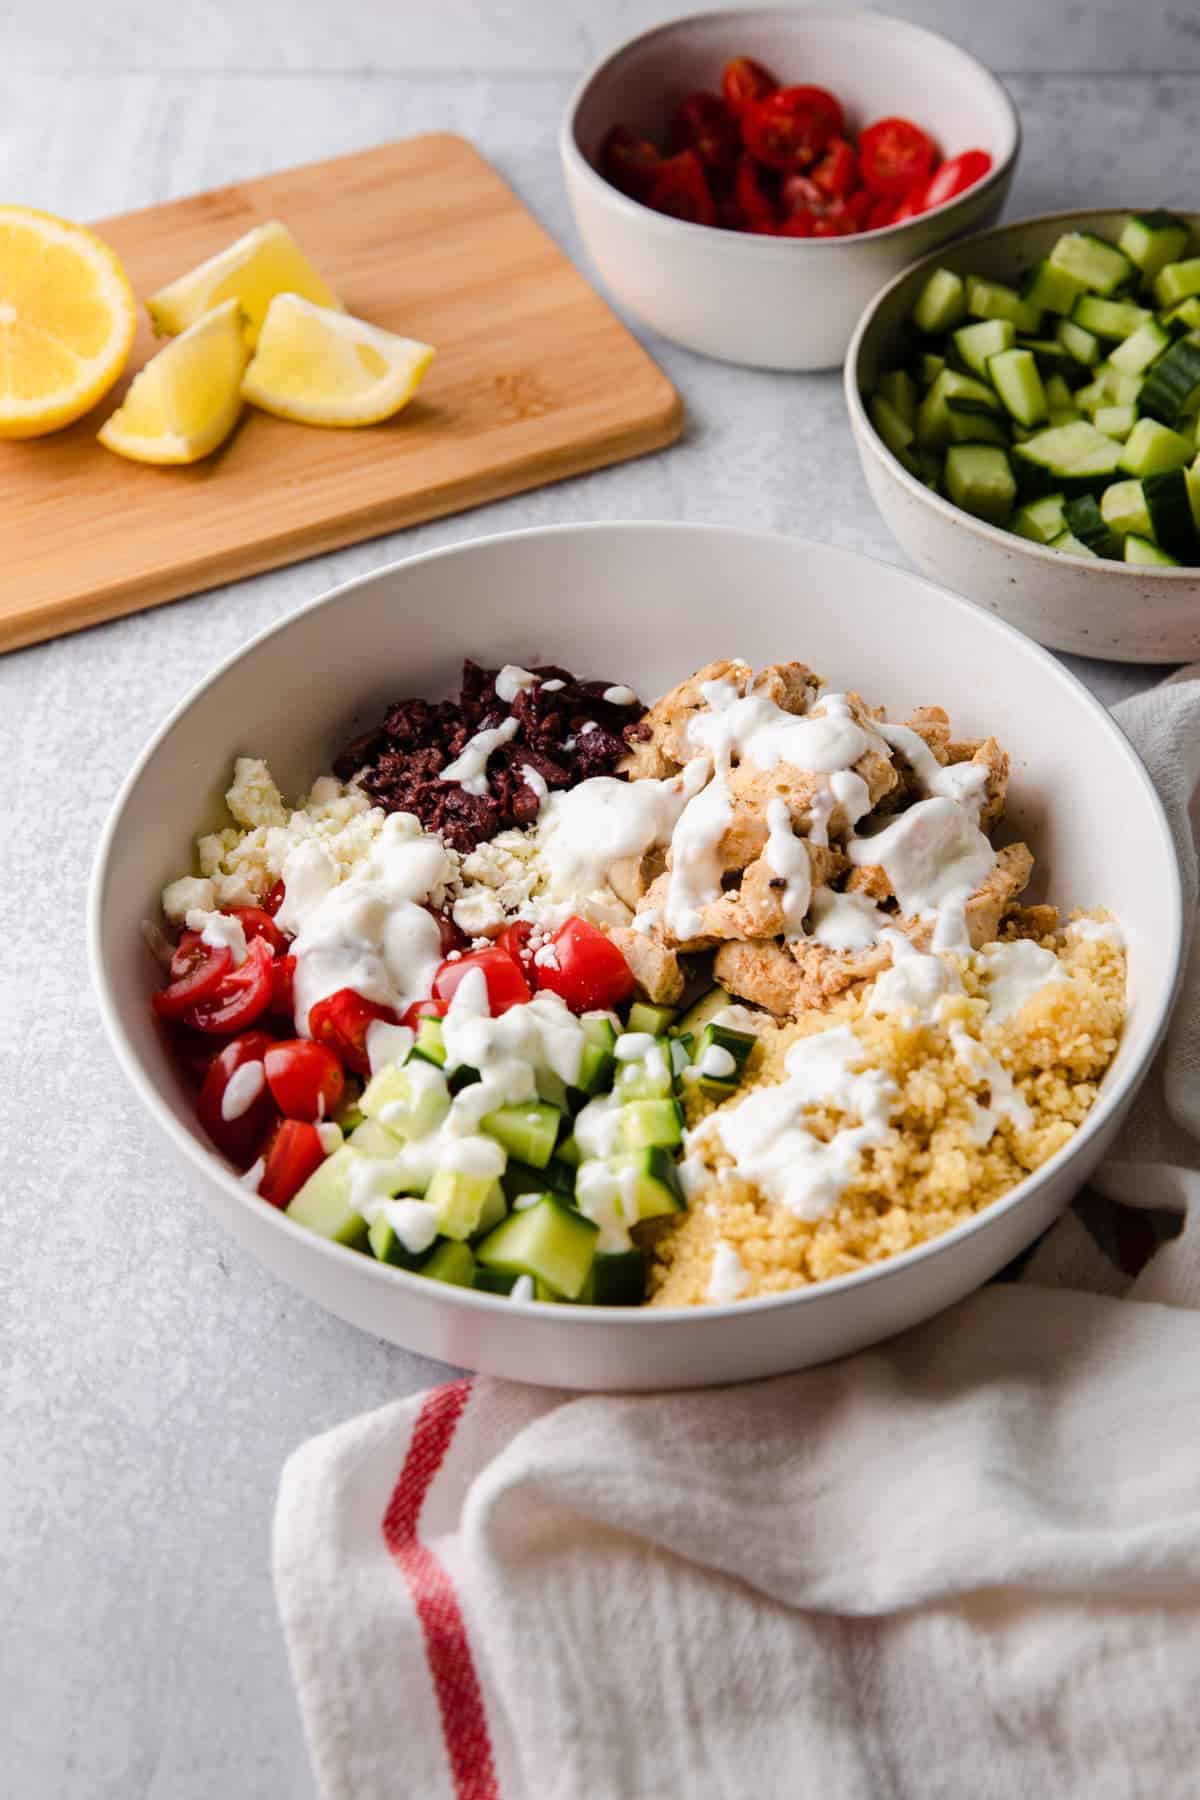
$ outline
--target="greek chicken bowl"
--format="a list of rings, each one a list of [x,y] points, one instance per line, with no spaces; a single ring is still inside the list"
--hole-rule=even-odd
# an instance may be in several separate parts
[[[993,1276],[1052,1222],[1105,1152],[1164,1031],[1180,968],[1180,882],[1167,823],[1145,770],[1109,715],[1051,656],[991,615],[909,573],[822,545],[717,526],[613,524],[518,532],[416,557],[336,590],[253,640],[176,709],[126,781],[94,868],[90,922],[94,980],[117,1057],[218,1218],[274,1272],[355,1325],[445,1362],[562,1388],[656,1390],[761,1377],[847,1353],[922,1320]]]

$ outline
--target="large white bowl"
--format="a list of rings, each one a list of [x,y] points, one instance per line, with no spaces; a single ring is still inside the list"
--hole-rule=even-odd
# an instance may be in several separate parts
[[[437,1359],[531,1382],[583,1389],[668,1389],[770,1375],[852,1351],[923,1319],[985,1281],[1045,1228],[1079,1187],[1107,1145],[1162,1034],[1180,966],[1180,880],[1164,816],[1143,767],[1107,713],[1049,656],[998,620],[914,575],[840,549],[726,527],[610,523],[490,537],[414,558],[346,585],[260,635],[196,689],[153,738],[119,795],[98,852],[90,899],[90,948],[97,996],[113,1046],[142,1104],[176,1147],[210,1209],[267,1267],[355,1325]],[[651,696],[708,659],[734,653],[757,663],[802,657],[838,687],[854,687],[898,712],[925,701],[945,704],[962,735],[995,732],[1014,756],[1009,830],[1035,847],[1043,889],[1064,905],[1106,903],[1120,916],[1129,940],[1131,1012],[1098,1105],[1068,1147],[1006,1198],[963,1227],[875,1269],[790,1296],[709,1309],[629,1311],[525,1305],[426,1281],[315,1237],[253,1196],[208,1146],[150,1018],[156,972],[140,933],[164,882],[190,866],[193,835],[214,823],[234,755],[263,754],[289,795],[327,768],[332,753],[399,696],[453,692],[464,653],[486,662],[562,662],[583,674],[612,676]]]
[[[919,27],[879,13],[803,7],[708,12],[660,26],[619,47],[584,79],[568,107],[559,140],[567,190],[584,244],[608,288],[631,312],[671,340],[719,359],[761,368],[798,371],[837,367],[864,305],[899,271],[937,246],[996,219],[1010,186],[1020,143],[1019,118],[1002,84],[958,45]],[[594,167],[605,135],[618,122],[661,143],[678,102],[695,89],[719,90],[722,67],[739,53],[761,60],[786,84],[821,84],[839,95],[853,130],[885,115],[907,115],[931,132],[948,158],[974,146],[991,152],[994,165],[988,176],[946,207],[883,231],[841,239],[811,241],[756,236],[686,223],[658,214],[619,193]]]
[[[864,404],[880,369],[886,368],[924,280],[935,266],[1011,281],[1046,254],[1063,231],[1083,230],[1116,239],[1131,212],[1152,210],[1136,205],[1125,209],[1051,213],[997,228],[941,250],[895,280],[865,312],[854,334],[845,363],[845,392],[853,435],[870,492],[898,543],[926,574],[973,598],[1051,648],[1101,659],[1156,663],[1191,661],[1200,656],[1200,568],[1157,569],[1067,556],[970,516],[908,473],[875,433]],[[1200,235],[1200,213],[1178,213]]]

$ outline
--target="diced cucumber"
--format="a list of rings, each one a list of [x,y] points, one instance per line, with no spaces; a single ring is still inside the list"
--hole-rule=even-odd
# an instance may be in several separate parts
[[[1119,546],[1115,535],[1104,518],[1095,498],[1089,494],[1076,497],[1068,501],[1064,509],[1065,530],[1076,540],[1097,556],[1110,556],[1118,554]]]
[[[1151,474],[1182,467],[1192,460],[1194,447],[1191,441],[1152,418],[1144,417],[1139,419],[1120,453],[1119,466],[1126,473],[1141,478]]]
[[[1168,327],[1174,329],[1195,330],[1200,329],[1200,297],[1193,296],[1184,300],[1167,314],[1165,322]]]
[[[1136,422],[1136,414],[1133,406],[1102,406],[1097,409],[1093,416],[1093,422],[1096,428],[1111,438],[1122,442],[1128,438]]]
[[[382,1213],[371,1224],[368,1231],[368,1243],[377,1260],[414,1271],[422,1266],[429,1254],[428,1250],[414,1254],[408,1250],[388,1219]]]
[[[356,1102],[348,1105],[343,1103],[339,1108],[332,1121],[337,1124],[347,1139],[364,1121],[365,1116]]]
[[[1172,262],[1162,267],[1153,283],[1154,296],[1160,308],[1174,307],[1189,297],[1200,295],[1200,256]]]
[[[1049,548],[1063,553],[1085,558],[1096,558],[1096,553],[1069,531],[1065,531],[1051,542]]]
[[[1038,332],[1041,321],[1040,309],[1021,297],[1015,289],[1004,284],[968,275],[965,284],[966,310],[972,317],[983,319],[1007,319],[1020,332],[1032,335]]]
[[[1007,412],[1023,426],[1031,428],[1048,420],[1048,405],[1044,385],[1033,354],[1025,349],[1011,348],[990,357],[987,365],[989,377]]]
[[[1200,347],[1185,338],[1174,342],[1146,373],[1137,400],[1138,409],[1141,414],[1153,417],[1172,427],[1177,426],[1186,415],[1193,411],[1200,396]]]
[[[426,1202],[436,1209],[439,1233],[445,1237],[461,1241],[472,1237],[478,1230],[494,1186],[498,1185],[494,1178],[465,1171],[442,1167],[435,1171],[424,1196]]]
[[[1131,216],[1126,224],[1119,240],[1119,247],[1139,269],[1146,283],[1152,283],[1164,266],[1180,258],[1188,245],[1189,233],[1187,226],[1164,210]]]
[[[518,1278],[516,1273],[490,1270],[474,1264],[471,1284],[476,1291],[486,1292],[502,1296],[509,1296]]]
[[[443,1027],[440,1019],[427,1014],[418,1021],[415,1041],[410,1056],[420,1058],[439,1067],[444,1066],[446,1058]]]
[[[965,368],[981,379],[988,379],[987,365],[989,357],[1011,348],[1015,340],[1015,328],[1011,321],[1004,319],[987,319],[961,327],[953,333],[952,343]]]
[[[491,1231],[508,1214],[509,1206],[501,1181],[496,1181],[492,1186],[486,1196],[472,1237],[479,1237]]]
[[[550,1105],[560,1113],[567,1113],[570,1108],[570,1091],[565,1081],[554,1070],[542,1065],[535,1068],[534,1076],[538,1099]]]
[[[1084,367],[1094,366],[1101,359],[1102,349],[1098,336],[1069,318],[1059,322],[1056,332],[1056,340],[1078,364]]]
[[[1110,360],[1099,373],[1098,378],[1103,388],[1106,403],[1121,405],[1136,405],[1145,377],[1141,375],[1124,372],[1114,367]]]
[[[633,1202],[639,1221],[674,1213],[683,1209],[684,1201],[674,1158],[667,1148],[655,1147],[648,1149],[618,1154],[607,1159],[607,1166],[620,1181],[630,1174]]]
[[[565,1137],[557,1146],[555,1160],[572,1169],[577,1169],[582,1159],[580,1150],[576,1137],[572,1134]]]
[[[1152,538],[1153,532],[1140,480],[1126,480],[1111,484],[1104,489],[1100,501],[1100,510],[1105,521],[1116,534],[1123,536],[1132,533]]]
[[[503,1106],[485,1115],[481,1121],[480,1129],[500,1143],[509,1154],[536,1168],[544,1168],[553,1154],[563,1116],[559,1110],[545,1101],[533,1101]]]
[[[1200,547],[1193,518],[1188,482],[1182,467],[1147,475],[1142,484],[1147,509],[1152,523],[1154,540],[1159,547],[1181,563],[1190,563],[1196,560]]]
[[[1085,294],[1077,301],[1072,313],[1072,321],[1101,338],[1126,339],[1153,317],[1152,313],[1130,301],[1101,298],[1091,294]]]
[[[646,1295],[646,1262],[644,1253],[636,1247],[624,1252],[597,1252],[593,1264],[591,1302],[597,1305],[620,1306],[635,1306],[643,1303]]]
[[[665,1035],[675,1022],[677,1015],[677,1008],[638,1001],[630,1007],[626,1028],[629,1033],[644,1033],[657,1037]],[[914,395],[914,416],[915,412],[915,399]]]
[[[1029,502],[1017,509],[1011,520],[1011,530],[1035,543],[1048,544],[1065,529],[1064,516],[1064,495],[1052,494]]]
[[[954,444],[947,450],[944,473],[947,497],[956,505],[975,516],[994,524],[1003,524],[1011,512],[1016,495],[1016,485],[1007,454],[997,447],[978,444]]]
[[[951,440],[952,430],[951,399],[955,410],[963,414],[997,418],[1002,416],[1001,403],[992,389],[976,379],[945,368],[920,403],[917,420],[917,442],[922,448],[935,451],[943,449]]]
[[[373,1076],[362,1096],[360,1106],[367,1118],[377,1120],[398,1138],[409,1139],[421,1137],[436,1129],[449,1111],[450,1095],[446,1080],[441,1071],[422,1058],[414,1064],[411,1058],[404,1066],[390,1065]]]
[[[964,283],[958,275],[949,270],[938,268],[930,275],[924,285],[912,311],[912,321],[919,331],[929,334],[949,331],[960,323],[966,310]]]
[[[672,1148],[682,1143],[683,1115],[679,1102],[673,1099],[638,1099],[621,1107],[618,1114],[615,1147],[621,1151],[633,1151],[656,1147]]]
[[[1140,374],[1171,345],[1171,335],[1165,327],[1152,317],[1114,348],[1108,358],[1112,366],[1127,374]]]
[[[1076,389],[1073,395],[1075,406],[1091,416],[1101,406],[1111,402],[1103,372],[1099,372],[1093,381],[1085,384]]]
[[[1113,476],[1118,469],[1121,447],[1084,420],[1045,430],[1012,450],[1014,468],[1050,492],[1064,486],[1067,492],[1084,491]]]
[[[577,1299],[592,1268],[598,1229],[595,1223],[561,1204],[558,1200],[548,1197],[524,1211],[513,1213],[477,1246],[476,1259],[485,1268],[517,1275],[525,1273],[544,1282],[556,1293],[568,1299]]]
[[[1178,566],[1176,560],[1149,540],[1135,534],[1130,534],[1124,541],[1124,561],[1129,564],[1152,567]]]
[[[1052,375],[1078,377],[1079,365],[1066,349],[1054,339],[1018,336],[1013,347],[1029,350],[1036,358],[1043,378]]]
[[[544,1168],[538,1169],[510,1157],[501,1179],[502,1191],[510,1203],[525,1194],[552,1191],[570,1198],[574,1191],[574,1170],[557,1156],[551,1158]]]
[[[1008,421],[1001,415],[985,414],[973,411],[957,411],[953,400],[949,404],[950,409],[949,438],[951,444],[985,444],[1006,448],[1012,439],[1012,433],[1023,428]]]
[[[1067,268],[1055,266],[1049,259],[1042,259],[1028,273],[1022,288],[1022,297],[1036,308],[1056,314],[1069,315],[1077,298],[1087,289],[1088,283]]]
[[[739,1079],[756,1046],[757,1040],[752,1034],[736,1030],[710,1021],[701,1031],[695,1045],[693,1061],[699,1066],[708,1050],[721,1050],[733,1059],[734,1070],[730,1072],[730,1079],[735,1073]]]
[[[934,382],[945,366],[945,359],[931,352],[923,352],[918,360],[917,369],[918,379],[923,387],[928,387]]]
[[[448,1241],[437,1244],[419,1271],[423,1277],[454,1285],[469,1287],[473,1285],[476,1269],[475,1259],[465,1243]]]
[[[347,1141],[356,1152],[374,1158],[389,1159],[398,1155],[403,1147],[403,1140],[374,1118],[366,1118],[350,1135]]]
[[[669,1038],[656,1038],[653,1047],[642,1057],[619,1065],[613,1090],[622,1102],[670,1097],[674,1091],[674,1075],[671,1060]]]
[[[1200,535],[1200,457],[1195,463],[1185,471],[1194,524],[1198,535]]]
[[[590,1097],[608,1091],[612,1084],[615,1068],[615,1060],[610,1050],[603,1048],[594,1041],[585,1040],[582,1051],[579,1072],[576,1083],[576,1092]]]
[[[907,449],[913,443],[915,434],[913,429],[878,391],[869,400],[869,411],[872,423],[887,448],[895,455]]]
[[[354,1248],[365,1247],[368,1231],[367,1222],[350,1204],[350,1173],[355,1163],[361,1160],[359,1153],[344,1144],[321,1164],[298,1191],[286,1209],[288,1217],[324,1237]]]
[[[915,426],[918,396],[915,382],[907,370],[897,368],[880,375],[877,384],[876,391],[911,431]],[[668,1012],[673,1018],[675,1009],[645,1007],[649,1011]],[[629,1029],[652,1029],[648,1027],[630,1025]],[[635,1007],[631,1009],[631,1019],[634,1011],[644,1003],[635,1003]]]
[[[1073,407],[1075,403],[1071,389],[1060,373],[1050,373],[1045,380],[1046,401],[1051,409]]]
[[[1073,232],[1062,235],[1055,244],[1048,259],[1051,267],[1073,277],[1094,294],[1108,296],[1134,276],[1134,265],[1124,252],[1103,239],[1086,232]]]
[[[734,1004],[728,991],[719,986],[713,986],[695,1001],[677,1020],[672,1030],[679,1035],[690,1033],[697,1037],[706,1025],[711,1022],[723,1011]]]

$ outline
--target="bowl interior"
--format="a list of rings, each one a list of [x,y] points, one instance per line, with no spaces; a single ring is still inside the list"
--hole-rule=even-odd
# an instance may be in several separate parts
[[[930,32],[880,13],[799,8],[717,12],[683,19],[648,32],[617,51],[589,80],[578,100],[574,120],[574,143],[593,166],[605,133],[618,122],[662,144],[667,141],[670,121],[681,99],[697,89],[719,91],[722,68],[733,56],[745,54],[765,63],[785,85],[812,84],[828,87],[842,100],[852,132],[885,115],[906,115],[932,133],[945,157],[975,146],[989,151],[997,168],[1012,155],[1017,140],[1011,104],[1000,83],[965,51]]]
[[[807,661],[835,686],[854,688],[898,717],[922,702],[945,705],[958,735],[995,734],[1013,755],[1008,834],[1028,840],[1040,864],[1036,892],[1065,906],[1107,904],[1122,920],[1129,943],[1131,1009],[1121,1049],[1105,1085],[1114,1093],[1140,1068],[1158,1031],[1175,982],[1179,937],[1178,875],[1165,823],[1144,771],[1111,719],[1055,661],[1006,625],[909,573],[832,547],[722,527],[599,524],[555,529],[469,543],[382,571],[293,616],[250,645],[187,700],[149,748],[116,807],[97,865],[92,918],[97,981],[120,1052],[144,1098],[169,1130],[205,1142],[152,1023],[149,1002],[156,974],[138,926],[155,917],[161,884],[190,868],[194,834],[220,821],[220,793],[236,754],[265,756],[288,798],[298,797],[351,732],[375,721],[386,703],[411,694],[442,696],[454,690],[461,660],[564,663],[579,674],[627,682],[648,698],[711,658],[738,655],[758,665],[795,657]]]

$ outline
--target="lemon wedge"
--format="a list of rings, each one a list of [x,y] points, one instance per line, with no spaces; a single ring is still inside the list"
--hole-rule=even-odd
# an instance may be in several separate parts
[[[146,303],[156,335],[167,336],[181,332],[228,299],[237,299],[245,316],[248,341],[253,348],[271,300],[281,292],[295,293],[319,305],[341,311],[341,303],[318,274],[282,223],[273,220],[250,231],[224,250],[152,295]]]
[[[165,346],[136,376],[120,406],[98,433],[100,442],[113,452],[135,461],[158,464],[183,464],[197,461],[217,448],[235,427],[242,407],[240,385],[248,358],[243,319],[237,299],[229,299]]]
[[[342,312],[330,311],[290,293],[272,299],[259,337],[257,349],[243,380],[242,393],[248,401],[282,418],[321,426],[356,426],[377,423],[395,414],[411,399],[435,353],[430,345],[398,336]]]
[[[59,429],[88,411],[116,381],[128,357],[136,321],[136,307],[128,279],[116,254],[91,231],[50,215],[16,206],[0,206],[0,437],[29,437]]]

